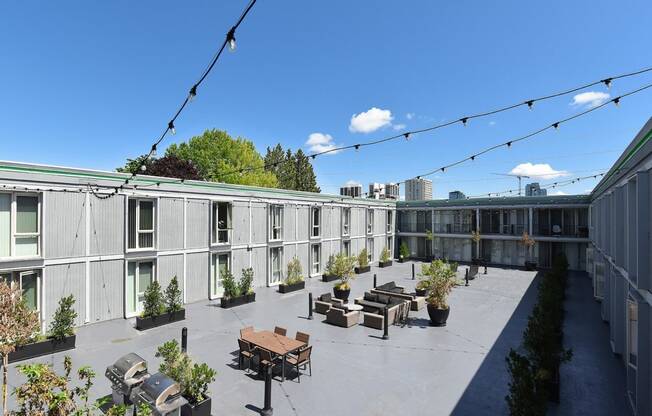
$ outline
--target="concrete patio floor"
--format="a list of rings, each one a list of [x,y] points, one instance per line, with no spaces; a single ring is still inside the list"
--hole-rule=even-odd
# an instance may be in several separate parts
[[[307,320],[308,290],[316,296],[331,291],[332,284],[310,279],[305,290],[285,295],[278,294],[275,288],[258,288],[257,302],[232,309],[223,309],[208,301],[187,305],[187,317],[185,321],[142,332],[135,330],[131,320],[116,320],[92,325],[78,329],[77,348],[68,352],[75,366],[91,365],[98,374],[92,397],[99,397],[110,393],[110,385],[103,375],[106,366],[125,353],[136,352],[148,360],[150,372],[156,371],[159,361],[154,355],[157,346],[172,338],[180,339],[181,327],[188,327],[188,351],[197,362],[206,362],[218,371],[217,380],[210,386],[214,415],[254,415],[262,405],[264,383],[237,369],[237,340],[240,327],[252,325],[257,329],[272,329],[277,325],[287,328],[289,337],[299,330],[311,334],[313,376],[302,376],[300,383],[292,376],[283,383],[274,381],[272,406],[276,415],[388,415],[507,414],[504,397],[507,393],[508,378],[504,358],[510,347],[518,347],[527,318],[535,299],[537,274],[520,270],[489,268],[488,273],[472,281],[470,286],[455,288],[450,298],[451,312],[447,327],[430,327],[426,309],[411,313],[411,326],[390,326],[390,340],[381,340],[382,332],[359,325],[348,329],[332,326],[323,322],[325,316],[316,314],[314,320]],[[353,281],[351,299],[372,288],[373,274],[378,274],[378,284],[393,280],[413,291],[415,281],[411,280],[411,263],[395,264],[391,268],[375,268]],[[64,353],[33,360],[51,363],[60,371]],[[12,386],[20,383],[13,364],[10,379]],[[464,266],[457,274],[463,276]]]

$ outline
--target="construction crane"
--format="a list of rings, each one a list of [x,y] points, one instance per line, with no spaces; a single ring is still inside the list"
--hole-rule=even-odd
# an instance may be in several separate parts
[[[531,177],[524,175],[510,174],[496,173],[492,173],[495,175],[506,176],[510,177],[514,177],[518,179],[518,196],[521,196],[521,188],[522,190],[521,183],[523,178],[529,179]]]

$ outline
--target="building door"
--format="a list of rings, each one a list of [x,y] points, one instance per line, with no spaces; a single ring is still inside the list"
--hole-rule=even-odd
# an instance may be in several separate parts
[[[126,313],[128,317],[137,315],[141,313],[143,309],[145,291],[154,280],[154,265],[153,261],[133,261],[128,263],[128,268],[126,290]]]
[[[274,247],[270,249],[270,275],[268,284],[269,286],[276,285],[280,284],[282,280],[282,267],[283,263],[282,258],[283,254],[282,251],[282,247]]]

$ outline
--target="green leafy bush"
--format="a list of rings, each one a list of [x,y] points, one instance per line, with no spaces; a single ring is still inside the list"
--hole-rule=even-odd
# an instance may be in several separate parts
[[[408,246],[406,242],[404,241],[402,241],[399,248],[399,254],[402,259],[408,259],[410,256],[410,251]]]
[[[183,301],[182,298],[182,293],[179,287],[177,276],[175,275],[171,280],[167,287],[165,291],[165,301],[168,314],[169,313],[173,313],[181,310]]]
[[[427,283],[422,284],[419,288],[429,290],[428,296],[426,300],[430,305],[440,309],[446,309],[449,307],[447,303],[448,296],[457,283],[456,278],[456,274],[451,269],[447,263],[441,260],[435,260],[428,264],[422,265],[422,270],[421,274]]]
[[[303,273],[301,264],[298,258],[296,256],[287,264],[287,276],[285,280],[284,284],[289,285],[295,284],[304,281]]]
[[[390,261],[390,250],[386,247],[384,247],[381,253],[380,257],[380,261],[384,263]]]
[[[369,261],[368,252],[366,248],[364,248],[359,254],[357,259],[359,267],[363,268],[369,265]]]
[[[49,336],[53,339],[61,341],[70,336],[74,335],[74,328],[75,320],[78,316],[77,312],[73,308],[75,301],[74,295],[70,295],[59,300],[58,305],[49,328]]]
[[[254,271],[252,267],[242,269],[242,275],[238,287],[238,291],[240,296],[253,293],[253,287]]]
[[[234,298],[239,296],[240,292],[239,287],[231,271],[225,268],[220,271],[220,276],[222,281],[222,285],[224,290],[223,296],[226,298]]]
[[[142,318],[157,316],[163,314],[165,311],[165,303],[163,299],[163,295],[161,289],[161,287],[158,281],[152,281],[145,291],[144,296]]]
[[[339,282],[335,285],[337,289],[344,290],[350,289],[349,281],[354,278],[354,271],[357,260],[356,257],[350,256],[352,257],[347,256],[343,253],[340,253],[335,256],[333,264],[333,275],[339,277]]]
[[[509,386],[509,393],[505,398],[508,404],[510,415],[515,416],[545,416],[545,402],[544,398],[537,394],[536,370],[525,356],[519,354],[511,348],[506,361],[511,380]]]
[[[334,255],[330,255],[326,264],[325,267],[324,275],[331,276],[335,275],[334,272],[334,267],[335,257]]]

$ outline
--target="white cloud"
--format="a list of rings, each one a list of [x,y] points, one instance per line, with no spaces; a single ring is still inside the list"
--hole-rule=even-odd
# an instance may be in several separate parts
[[[309,135],[309,137],[305,144],[308,146],[309,151],[313,153],[319,153],[331,150],[337,147],[331,135],[316,132]],[[334,154],[339,151],[333,151],[326,154]]]
[[[528,176],[534,179],[551,179],[559,177],[568,176],[568,171],[560,171],[553,169],[550,165],[546,163],[538,164],[534,164],[527,162],[518,165],[509,172],[514,175]]]
[[[357,181],[353,180],[348,180],[345,184],[345,186],[353,186],[360,185],[361,187],[361,183]]]
[[[349,129],[351,132],[370,133],[375,131],[383,127],[390,125],[393,119],[393,117],[390,110],[385,110],[374,107],[368,110],[368,111],[353,115],[350,122]]]
[[[394,124],[392,127],[393,129],[397,131],[402,130],[406,128],[406,125],[404,124]]]
[[[557,191],[553,192],[549,195],[558,196],[568,195],[568,194],[562,191]]]
[[[408,120],[412,120],[415,116],[415,113],[408,113],[407,112],[406,117]]]
[[[598,106],[606,102],[610,98],[610,94],[602,92],[590,91],[588,92],[581,93],[574,96],[571,105],[576,106],[585,106],[588,108],[593,108]]]

